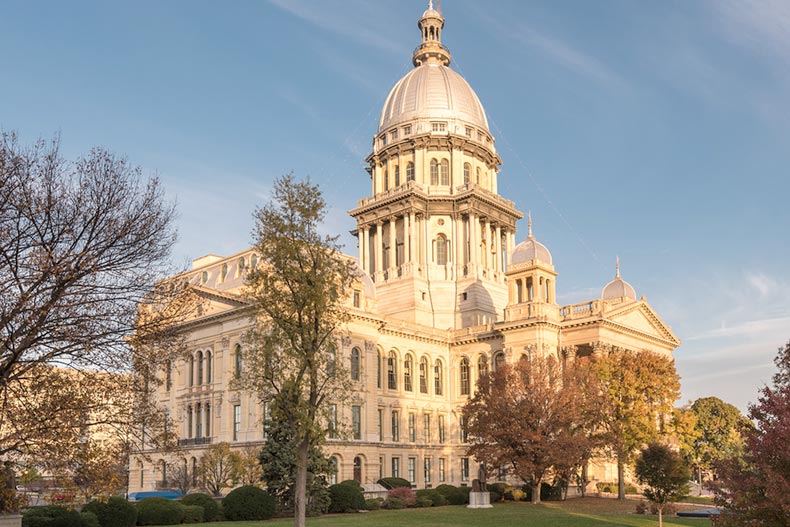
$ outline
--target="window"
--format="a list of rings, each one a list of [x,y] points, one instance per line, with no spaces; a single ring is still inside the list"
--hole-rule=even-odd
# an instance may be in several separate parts
[[[379,441],[383,441],[383,409],[379,408],[378,411],[378,433]]]
[[[383,469],[384,461],[384,457],[380,455],[379,459],[378,474],[378,479],[382,479],[384,476]]]
[[[396,356],[394,352],[390,352],[387,360],[388,376],[388,388],[392,390],[397,390],[396,361]]]
[[[446,159],[442,159],[440,166],[440,184],[444,186],[450,186],[449,171],[449,161]]]
[[[166,363],[165,367],[166,371],[166,378],[165,382],[166,390],[170,392],[172,385],[172,363],[169,359]]]
[[[379,139],[380,139],[381,146],[386,146],[387,142],[387,139],[386,134],[382,134]]]
[[[377,388],[382,388],[382,361],[381,352],[377,350]]]
[[[195,409],[195,438],[201,438],[203,433],[202,426],[202,407],[200,403],[197,403]]]
[[[329,355],[327,363],[327,376],[334,377],[336,373],[337,354],[335,348],[329,350],[328,355]]]
[[[221,270],[220,276],[221,278],[221,282],[224,282],[227,276],[228,268],[227,263],[226,263],[222,265]]]
[[[258,257],[256,254],[252,254],[250,258],[250,265],[251,269],[256,269],[258,265]]]
[[[440,483],[444,482],[446,481],[445,464],[445,459],[443,458],[439,458],[438,461],[438,479]]]
[[[463,444],[468,442],[467,417],[462,415],[459,419],[459,424],[460,440]]]
[[[446,132],[447,128],[447,123],[445,122],[432,122],[431,124],[431,128],[432,132]]]
[[[439,235],[435,240],[436,256],[436,263],[439,265],[447,265],[448,261],[448,242],[447,238],[443,235]]]
[[[425,458],[424,459],[424,483],[428,485],[431,481],[431,459],[427,457]]]
[[[445,415],[438,415],[438,427],[439,443],[441,444],[445,443],[446,434],[445,433]]]
[[[403,127],[403,134],[406,135],[410,135],[412,130],[410,125],[408,126]]]
[[[240,432],[241,420],[241,406],[237,404],[233,406],[233,437],[232,435],[234,441],[238,441]]]
[[[391,476],[394,477],[400,477],[399,466],[400,468],[400,458],[394,456],[391,460]]]
[[[382,176],[383,186],[383,190],[386,191],[389,189],[388,172],[386,168],[383,171]]]
[[[396,187],[400,186],[400,176],[399,165],[395,165],[394,168],[394,186]]]
[[[476,170],[476,184],[478,184],[479,185],[481,181],[481,171],[479,167]]]
[[[478,371],[478,378],[485,377],[488,373],[488,363],[487,358],[483,355],[479,356],[477,365]]]
[[[473,133],[473,129],[470,127],[465,127],[465,134],[466,136],[471,138]]]
[[[196,487],[198,483],[198,465],[196,457],[192,457],[191,459],[192,471],[192,483],[193,487]]]
[[[428,394],[427,382],[428,384],[427,376],[428,378],[428,360],[425,356],[420,360],[419,369],[419,389],[421,393]]]
[[[464,481],[468,481],[469,477],[469,459],[467,458],[462,458],[461,461],[461,480]]]
[[[357,440],[361,439],[361,407],[354,405],[352,408],[352,428],[353,438]]]
[[[329,405],[328,426],[328,437],[333,439],[337,437],[337,405],[333,403]]]
[[[434,395],[443,395],[443,369],[441,361],[437,359],[434,366],[434,382],[435,386]]]
[[[360,381],[360,352],[359,348],[352,348],[351,357],[351,370],[350,374],[353,381]]]
[[[188,438],[192,438],[193,436],[193,409],[191,405],[187,407],[187,432]]]
[[[395,129],[391,132],[391,140],[393,141],[398,139],[398,131],[399,130]]]
[[[235,364],[234,369],[234,374],[236,378],[240,378],[242,371],[242,350],[240,344],[236,344],[234,350],[234,360]]]
[[[209,384],[212,382],[212,351],[207,351],[205,356],[206,364],[206,383]]]
[[[416,442],[415,417],[415,413],[408,413],[408,434],[410,442]]]
[[[246,258],[242,257],[238,259],[237,270],[237,276],[241,276],[243,273],[245,269],[246,265],[245,259]]]
[[[415,484],[416,478],[416,458],[410,457],[408,460],[408,481]]]
[[[356,289],[353,293],[353,305],[356,309],[361,307],[361,292],[357,290]]]
[[[263,401],[262,420],[262,435],[264,440],[268,439],[268,430],[271,423],[271,408],[269,402]]]
[[[424,442],[429,443],[431,439],[431,418],[430,414],[424,414],[424,421],[423,425],[424,431]]]
[[[339,466],[337,456],[333,456],[329,458],[330,471],[329,469],[329,483],[332,485],[337,484],[338,476],[338,470]]]
[[[414,176],[414,163],[410,162],[407,163],[406,171],[406,175],[407,181],[414,181],[415,177]]]
[[[464,184],[468,184],[470,183],[471,175],[471,167],[469,163],[465,163],[463,167],[463,180]]]
[[[399,442],[399,415],[398,411],[392,411],[391,419],[392,437],[393,442]]]
[[[495,355],[494,360],[494,369],[495,371],[499,369],[505,362],[505,357],[504,353],[500,352]]]
[[[196,356],[197,368],[197,386],[202,385],[203,381],[203,355],[202,351],[198,351]]]
[[[189,386],[193,386],[194,384],[194,368],[195,364],[194,356],[190,356],[189,361]]]
[[[208,280],[208,273],[207,271],[203,271],[201,274],[201,284],[206,284]]]
[[[460,372],[460,395],[469,395],[470,391],[469,366],[468,359],[465,358],[461,361],[459,370]]]
[[[412,379],[413,367],[413,360],[411,355],[407,355],[404,364],[404,389],[407,391],[413,391]]]
[[[435,159],[431,159],[430,164],[430,185],[439,185],[439,162]]]

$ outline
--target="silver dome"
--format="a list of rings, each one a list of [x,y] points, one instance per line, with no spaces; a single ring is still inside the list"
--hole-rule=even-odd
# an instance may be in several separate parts
[[[630,284],[622,279],[620,275],[619,256],[616,261],[616,273],[615,278],[604,287],[602,291],[602,300],[612,300],[626,298],[635,301],[637,298],[635,290]]]
[[[552,256],[548,249],[534,238],[532,230],[531,212],[528,216],[528,236],[526,240],[518,244],[514,249],[511,255],[510,262],[511,265],[520,264],[534,259],[539,260],[545,263],[552,264]]]

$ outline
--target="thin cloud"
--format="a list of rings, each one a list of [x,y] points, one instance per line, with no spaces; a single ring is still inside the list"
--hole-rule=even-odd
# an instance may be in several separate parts
[[[724,19],[724,26],[729,35],[735,40],[748,45],[762,52],[768,51],[781,57],[785,60],[790,61],[790,3],[785,0],[715,0],[712,4],[715,11]]]
[[[753,288],[762,296],[766,296],[773,292],[777,287],[777,282],[767,275],[759,273],[746,273],[746,278],[749,285]]]
[[[790,316],[752,320],[729,326],[722,325],[722,327],[706,331],[694,336],[686,337],[686,341],[692,341],[712,339],[742,337],[747,337],[760,335],[785,334],[790,326]]]

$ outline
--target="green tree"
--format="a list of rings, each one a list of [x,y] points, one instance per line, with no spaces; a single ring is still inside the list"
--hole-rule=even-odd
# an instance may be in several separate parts
[[[222,495],[222,490],[230,487],[237,483],[238,479],[238,470],[241,458],[240,454],[231,450],[230,445],[226,442],[221,442],[210,446],[200,460],[200,471],[206,488],[213,496],[218,497]]]
[[[642,450],[635,463],[635,472],[638,482],[646,487],[643,492],[644,496],[657,506],[659,518],[659,527],[663,526],[663,510],[667,503],[679,500],[688,495],[689,491],[689,485],[690,471],[680,455],[665,445],[654,443]]]
[[[711,469],[718,461],[742,456],[744,440],[741,433],[744,427],[751,427],[750,423],[736,407],[723,401],[716,397],[698,398],[690,407],[696,418],[696,428],[698,435],[691,445],[691,455],[687,458],[697,470],[698,481],[702,486],[702,471]]]
[[[603,431],[605,443],[616,459],[618,467],[618,499],[625,499],[625,467],[632,462],[635,454],[643,445],[653,442],[659,437],[662,428],[672,416],[674,402],[679,396],[680,383],[672,359],[649,351],[634,352],[614,347],[606,347],[597,351],[594,357],[593,366],[602,384],[606,402],[604,409],[606,417],[603,421]]]
[[[247,276],[246,293],[256,309],[256,327],[249,334],[244,374],[238,380],[238,385],[260,396],[264,402],[284,392],[282,402],[288,409],[280,416],[292,434],[295,451],[294,522],[297,527],[304,527],[307,500],[307,485],[311,450],[320,447],[325,439],[327,416],[330,400],[337,404],[342,403],[350,392],[347,371],[337,363],[340,333],[347,319],[348,290],[355,276],[352,260],[340,254],[336,237],[322,236],[319,231],[326,214],[326,204],[318,187],[307,181],[297,181],[291,174],[275,180],[270,202],[257,210],[253,244],[263,263]]]

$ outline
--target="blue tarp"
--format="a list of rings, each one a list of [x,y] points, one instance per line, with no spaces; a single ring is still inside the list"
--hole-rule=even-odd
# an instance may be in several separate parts
[[[161,491],[151,491],[137,492],[128,494],[128,500],[133,501],[139,501],[146,498],[155,497],[160,497],[168,499],[179,499],[182,495],[181,491],[167,490]]]

